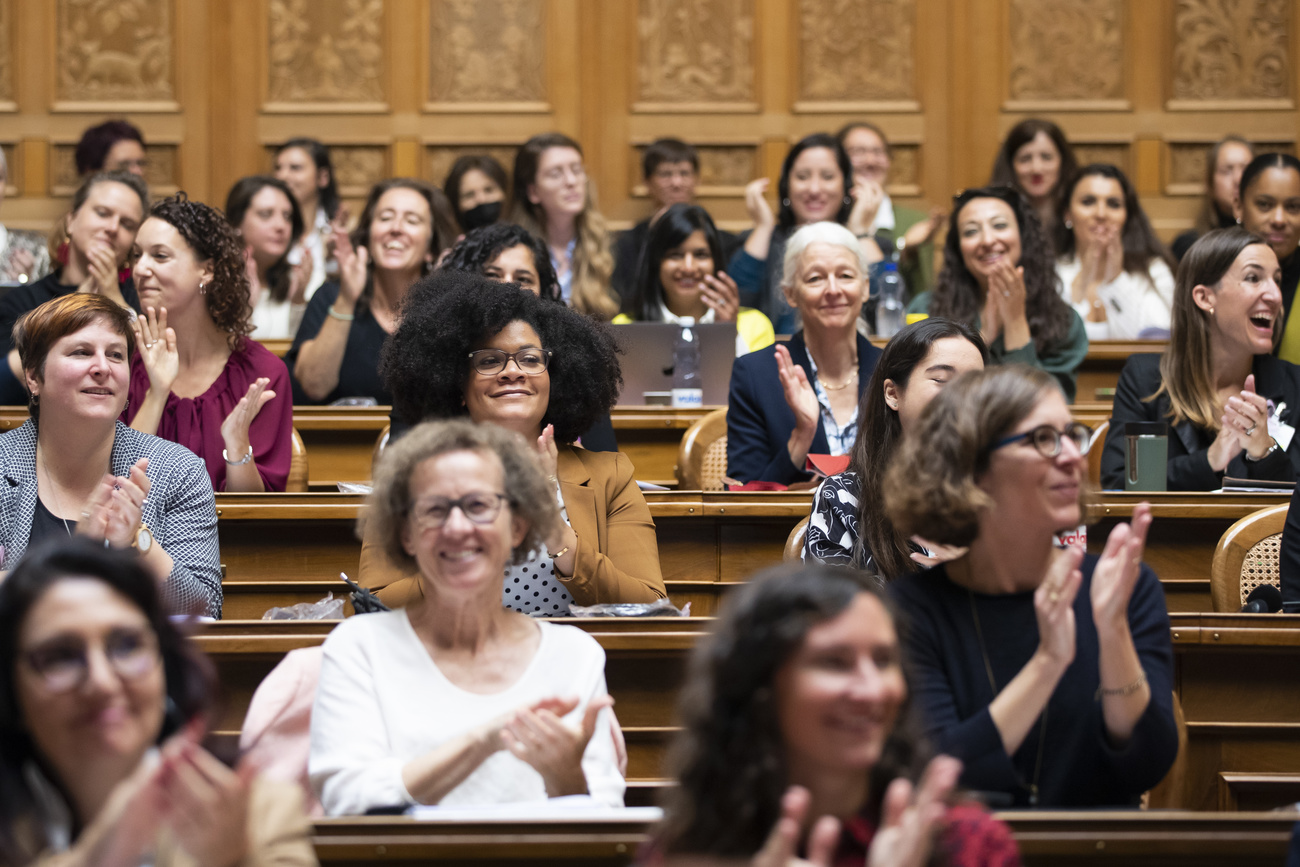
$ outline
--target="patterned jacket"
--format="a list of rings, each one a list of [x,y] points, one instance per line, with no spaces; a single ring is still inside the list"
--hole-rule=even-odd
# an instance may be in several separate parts
[[[174,565],[164,592],[169,609],[178,613],[201,613],[217,618],[221,617],[222,597],[216,510],[212,486],[202,460],[177,444],[131,429],[118,421],[111,456],[111,473],[125,478],[139,458],[149,457],[150,492],[141,517],[153,534],[156,542],[172,557]],[[20,427],[0,437],[0,569],[11,571],[25,552],[38,498],[36,467],[37,428],[30,419]]]

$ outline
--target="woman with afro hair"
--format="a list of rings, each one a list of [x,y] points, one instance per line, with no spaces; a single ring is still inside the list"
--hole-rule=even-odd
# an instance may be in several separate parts
[[[666,595],[659,565],[654,524],[627,457],[617,452],[592,452],[573,444],[615,402],[622,382],[616,346],[607,328],[571,309],[546,301],[512,283],[497,283],[479,274],[443,269],[413,287],[403,309],[401,324],[385,346],[380,369],[393,396],[395,416],[413,422],[466,416],[478,423],[493,423],[519,434],[534,446],[559,501],[563,523],[522,564],[509,567],[502,604],[523,612],[563,616],[570,606],[612,602],[652,602]],[[360,580],[390,606],[403,605],[421,591],[417,574],[397,568],[366,533],[361,556]]]
[[[122,417],[133,429],[178,443],[203,458],[215,490],[233,492],[284,491],[288,477],[292,444],[292,402],[288,370],[281,360],[250,338],[252,313],[243,244],[220,211],[180,195],[157,202],[136,237],[134,279],[144,313],[136,321],[137,353],[132,361],[128,403]]]

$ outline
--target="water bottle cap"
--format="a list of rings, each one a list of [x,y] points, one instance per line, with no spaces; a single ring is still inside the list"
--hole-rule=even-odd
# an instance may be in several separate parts
[[[898,267],[897,263],[892,261],[884,261],[882,264],[882,271],[897,271]]]

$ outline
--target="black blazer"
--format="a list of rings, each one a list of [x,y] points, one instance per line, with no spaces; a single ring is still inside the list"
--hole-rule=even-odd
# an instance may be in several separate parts
[[[734,361],[730,385],[727,422],[727,455],[728,475],[742,482],[760,480],[788,484],[809,479],[810,475],[792,463],[787,447],[790,435],[795,426],[794,413],[786,402],[780,382],[774,345],[742,356]],[[867,386],[881,351],[859,333],[856,338],[859,361],[858,399]],[[801,330],[786,345],[794,363],[804,368],[810,383],[815,380]],[[821,422],[810,448],[812,454],[828,452],[828,442]]]
[[[1169,439],[1167,484],[1170,491],[1209,491],[1221,487],[1223,476],[1280,481],[1293,481],[1300,476],[1300,445],[1294,439],[1286,451],[1279,450],[1257,462],[1245,461],[1244,452],[1230,461],[1225,473],[1215,473],[1208,464],[1207,451],[1214,439],[1214,433],[1185,421],[1172,428]],[[1135,354],[1130,357],[1122,371],[1116,390],[1110,425],[1101,462],[1101,480],[1104,489],[1124,489],[1125,424],[1131,421],[1169,421],[1172,406],[1166,394],[1150,402],[1143,401],[1158,390],[1162,382],[1159,367],[1161,356],[1156,354]],[[1300,426],[1300,367],[1269,355],[1255,355],[1253,366],[1257,393],[1277,404],[1285,403],[1281,419],[1292,427]]]

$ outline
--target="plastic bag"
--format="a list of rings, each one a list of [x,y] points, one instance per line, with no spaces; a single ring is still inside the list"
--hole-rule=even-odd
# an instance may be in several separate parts
[[[372,486],[367,484],[346,482],[338,482],[337,486],[340,493],[349,494],[358,494],[369,495],[372,491]]]
[[[608,616],[625,617],[690,617],[690,602],[680,610],[666,598],[662,598],[652,603],[605,603],[588,606],[571,605],[569,615],[575,617],[604,617]]]
[[[262,620],[343,620],[344,598],[335,598],[331,592],[322,600],[312,603],[299,603],[286,607],[274,607],[263,613]]]

